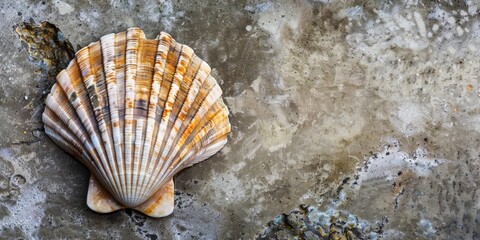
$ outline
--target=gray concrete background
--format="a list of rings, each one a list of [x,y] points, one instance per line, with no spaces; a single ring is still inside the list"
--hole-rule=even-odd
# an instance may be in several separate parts
[[[366,225],[382,224],[382,230],[378,237],[386,239],[472,239],[480,237],[479,156],[480,108],[480,28],[478,0],[452,1],[328,1],[208,1],[132,0],[90,1],[57,0],[4,2],[0,5],[0,134],[0,238],[52,238],[249,239],[264,231],[264,226],[278,214],[287,213],[301,204],[319,207],[321,211],[342,211],[356,217]],[[198,55],[209,63],[224,92],[224,98],[231,111],[232,132],[225,148],[214,157],[176,175],[176,209],[169,218],[153,219],[128,210],[104,215],[91,212],[85,204],[89,174],[85,167],[60,150],[43,133],[40,118],[43,108],[42,92],[47,80],[28,59],[28,53],[16,35],[13,26],[30,19],[54,23],[76,47],[82,47],[108,33],[124,31],[128,27],[139,26],[151,39],[161,31],[169,32],[178,41],[192,47]]]

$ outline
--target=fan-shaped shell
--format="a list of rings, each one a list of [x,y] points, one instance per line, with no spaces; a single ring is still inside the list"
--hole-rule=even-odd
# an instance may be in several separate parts
[[[145,206],[152,208],[159,204],[159,193],[177,172],[196,163],[203,161],[220,150],[227,142],[226,136],[230,130],[228,111],[221,97],[222,92],[216,81],[210,74],[210,67],[196,55],[190,47],[175,42],[169,34],[163,32],[154,40],[146,39],[144,33],[139,28],[131,28],[124,32],[103,36],[100,41],[92,43],[78,52],[67,68],[58,74],[56,83],[47,98],[43,119],[46,134],[64,150],[74,156],[90,169],[94,181],[98,181],[101,188],[105,188],[109,192],[90,197],[91,192],[100,191],[90,183],[89,201],[110,206],[112,210],[125,207],[146,210]],[[97,210],[93,203],[89,204],[90,208]],[[110,193],[113,198],[107,201]],[[110,211],[99,209],[104,212]]]

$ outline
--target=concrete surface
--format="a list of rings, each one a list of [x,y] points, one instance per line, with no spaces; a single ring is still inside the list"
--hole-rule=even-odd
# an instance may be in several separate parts
[[[387,239],[475,239],[480,237],[480,169],[479,149],[480,115],[480,28],[478,0],[450,1],[405,0],[401,1],[193,1],[147,0],[75,1],[71,0],[19,1],[4,1],[0,6],[0,134],[0,238],[65,238],[227,239],[251,239],[264,233],[270,237],[289,239],[299,235],[293,231],[276,234],[264,227],[279,214],[288,213],[302,204],[317,208],[321,215],[342,213],[363,226],[381,226],[362,229],[374,232],[364,236]],[[108,33],[122,31],[131,26],[139,26],[151,39],[162,30],[171,33],[177,41],[191,46],[197,54],[209,63],[223,90],[226,102],[231,111],[232,131],[227,146],[216,156],[179,174],[176,178],[176,208],[172,217],[152,219],[128,210],[105,215],[94,213],[85,204],[88,176],[86,168],[56,147],[42,132],[43,91],[49,80],[28,58],[28,53],[16,35],[13,26],[30,19],[54,23],[75,46],[84,46]]]

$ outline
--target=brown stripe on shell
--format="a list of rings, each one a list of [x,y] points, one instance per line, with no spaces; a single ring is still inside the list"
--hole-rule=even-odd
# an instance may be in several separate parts
[[[123,175],[123,161],[124,163],[123,154],[123,130],[120,126],[120,105],[123,106],[123,97],[119,96],[125,91],[118,89],[123,87],[123,84],[117,84],[117,82],[124,82],[123,77],[118,77],[123,80],[117,81],[117,72],[116,49],[117,45],[116,38],[117,34],[110,34],[102,37],[100,43],[102,52],[103,68],[105,80],[105,85],[108,98],[108,112],[109,118],[106,122],[109,131],[110,143],[115,151],[111,154],[114,156],[114,161],[110,161],[113,170],[121,174],[114,174],[117,176],[116,181],[117,188],[119,188],[121,196],[126,198],[125,191],[125,183],[124,178],[120,177]],[[118,44],[125,44],[125,40],[124,42]]]
[[[144,173],[141,183],[141,186],[145,186],[145,179],[149,179],[153,174],[155,169],[150,165],[152,164],[151,157],[152,156],[155,143],[159,128],[162,112],[158,110],[158,102],[160,89],[164,73],[168,51],[172,42],[171,36],[163,32],[156,38],[159,40],[156,52],[153,79],[151,88],[148,112],[147,128],[145,138],[145,143],[143,151],[142,159],[146,159],[145,164],[145,169],[140,170]]]
[[[140,38],[144,37],[144,33],[139,29],[135,28],[127,30],[127,39],[126,58],[125,56],[126,64],[125,99],[125,128],[124,132],[125,136],[125,168],[126,190],[129,194],[127,198],[123,200],[125,205],[130,206],[137,204],[135,201],[133,194],[135,186],[133,185],[134,181],[134,167],[135,135],[136,119],[134,119],[135,89],[138,59],[138,51]]]
[[[121,147],[120,158],[117,154],[117,160],[118,174],[120,177],[121,186],[123,193],[123,195],[127,196],[126,185],[126,176],[125,169],[126,171],[125,154],[125,136],[124,132],[125,122],[125,81],[126,59],[127,36],[126,32],[123,32],[115,34],[114,43],[115,52],[114,56],[115,68],[115,76],[117,85],[118,109],[119,125],[114,122],[112,124],[113,128],[119,128],[119,136],[118,138],[120,142],[117,144]]]
[[[135,140],[134,159],[142,159],[142,152],[144,147],[147,117],[148,113],[148,106],[152,82],[154,71],[154,67],[156,55],[156,51],[158,47],[159,41],[157,40],[140,39],[139,46],[138,55],[143,57],[137,61],[137,72],[135,86],[135,97],[134,116],[137,126],[135,132]],[[143,180],[142,178],[143,174],[140,173],[146,169],[145,162],[141,161],[133,167],[134,180],[133,184],[136,186],[133,193],[135,202],[143,202],[150,197],[145,195],[143,187],[138,183]]]

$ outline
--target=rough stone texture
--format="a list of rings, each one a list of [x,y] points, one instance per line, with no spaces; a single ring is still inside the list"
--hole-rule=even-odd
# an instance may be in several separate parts
[[[480,23],[478,15],[479,0],[451,1],[335,1],[323,0],[301,1],[191,1],[147,0],[75,1],[71,0],[33,1],[3,1],[0,7],[2,33],[0,38],[0,143],[0,237],[49,238],[131,238],[138,237],[154,239],[251,239],[269,231],[267,223],[282,213],[288,213],[302,204],[318,207],[319,212],[338,211],[372,227],[382,222],[382,230],[376,237],[387,239],[472,239],[480,237],[480,168],[479,150],[480,116]],[[176,208],[172,217],[152,219],[128,210],[105,215],[94,213],[85,204],[88,176],[86,168],[56,147],[42,132],[43,90],[49,83],[45,74],[40,74],[36,65],[28,61],[28,52],[14,32],[14,25],[30,19],[54,23],[75,46],[84,46],[106,34],[135,26],[142,28],[148,37],[154,37],[162,30],[171,33],[176,40],[192,47],[198,55],[209,63],[224,92],[224,96],[231,111],[232,131],[227,146],[216,156],[179,174],[176,178]]]
[[[30,55],[29,60],[39,67],[41,71],[49,77],[45,79],[50,83],[55,82],[55,78],[60,71],[67,67],[70,61],[76,55],[71,44],[57,27],[47,22],[43,22],[37,25],[30,19],[33,22],[22,22],[16,26],[15,30],[21,41],[25,43]],[[49,91],[52,86],[48,86],[45,90]]]

